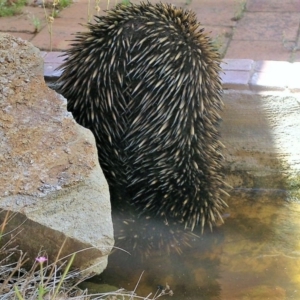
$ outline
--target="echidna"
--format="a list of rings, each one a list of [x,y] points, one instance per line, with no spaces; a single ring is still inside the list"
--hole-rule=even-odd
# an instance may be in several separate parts
[[[88,32],[79,33],[62,67],[63,71],[59,81],[60,91],[68,100],[67,109],[71,111],[76,121],[93,132],[97,144],[99,160],[109,185],[113,204],[119,201],[128,201],[141,215],[147,213],[171,220],[179,220],[192,230],[199,224],[203,227],[207,223],[210,227],[218,220],[222,221],[221,212],[227,205],[221,198],[221,194],[225,194],[221,163],[223,157],[220,152],[222,145],[219,141],[218,126],[220,119],[219,113],[223,105],[221,98],[222,89],[219,76],[220,66],[220,58],[209,37],[200,29],[194,13],[168,4],[152,4],[148,2],[137,5],[118,5],[104,16],[96,17],[95,24],[87,24]]]

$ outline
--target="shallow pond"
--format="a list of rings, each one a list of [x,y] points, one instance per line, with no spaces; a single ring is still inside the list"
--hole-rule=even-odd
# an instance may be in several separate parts
[[[150,292],[153,296],[158,289],[168,284],[174,293],[172,300],[206,300],[217,299],[221,300],[292,299],[300,299],[300,204],[296,201],[288,201],[286,192],[279,190],[241,190],[233,191],[231,198],[227,200],[230,207],[224,214],[225,224],[215,228],[212,233],[208,230],[200,237],[193,240],[190,248],[184,248],[181,255],[174,253],[157,253],[153,252],[151,257],[142,260],[119,250],[112,253],[109,259],[108,267],[102,275],[93,278],[89,281],[95,292],[99,284],[106,284],[132,291],[139,281],[136,291],[139,296],[147,296]],[[164,295],[163,300],[170,297]]]

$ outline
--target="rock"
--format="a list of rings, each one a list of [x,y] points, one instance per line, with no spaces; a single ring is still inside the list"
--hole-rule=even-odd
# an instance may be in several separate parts
[[[53,261],[64,241],[67,238],[61,257],[83,249],[90,248],[77,254],[72,267],[83,269],[90,267],[88,273],[101,273],[107,265],[107,257],[110,252],[114,242],[108,186],[98,163],[97,151],[92,133],[75,122],[71,114],[66,111],[66,100],[45,85],[43,74],[43,60],[38,49],[33,47],[30,43],[6,34],[0,34],[0,190],[0,225],[7,212],[11,212],[10,216],[15,216],[6,224],[5,233],[15,229],[14,233],[22,232],[16,236],[16,242],[22,250],[27,252],[30,259],[34,260],[41,248],[48,253],[49,263]]]

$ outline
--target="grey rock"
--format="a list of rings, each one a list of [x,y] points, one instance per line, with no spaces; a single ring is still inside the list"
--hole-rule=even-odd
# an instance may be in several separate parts
[[[41,248],[47,252],[50,264],[56,256],[62,244],[66,240],[61,256],[66,256],[79,250],[72,267],[83,269],[88,268],[87,273],[101,273],[107,265],[107,257],[110,252],[114,242],[108,186],[98,163],[98,158],[94,138],[90,131],[78,125],[67,111],[65,99],[46,86],[43,76],[43,60],[38,49],[33,47],[30,43],[6,34],[0,34],[0,60],[4,62],[0,64],[0,208],[0,224],[8,212],[12,218],[5,227],[5,232],[21,233],[16,235],[16,242],[22,250],[27,252],[32,262]]]

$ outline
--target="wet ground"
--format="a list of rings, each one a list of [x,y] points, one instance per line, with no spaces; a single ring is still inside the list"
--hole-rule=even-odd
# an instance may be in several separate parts
[[[90,291],[97,291],[101,284],[106,284],[132,291],[139,280],[136,292],[140,296],[154,295],[157,290],[165,287],[167,283],[174,293],[172,300],[207,300],[218,299],[222,300],[289,299],[300,299],[300,221],[299,217],[300,209],[300,203],[287,200],[287,194],[281,190],[241,190],[233,191],[232,196],[228,201],[230,208],[224,213],[225,224],[216,228],[211,232],[207,231],[201,236],[193,240],[190,248],[183,248],[183,254],[160,252],[153,252],[150,258],[142,260],[135,256],[119,250],[115,251],[110,257],[107,270],[101,275],[91,279],[89,285]]]

